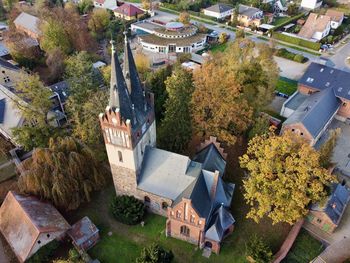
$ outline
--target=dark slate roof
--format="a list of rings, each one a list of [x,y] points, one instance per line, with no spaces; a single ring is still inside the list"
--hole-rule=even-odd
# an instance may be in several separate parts
[[[110,95],[109,106],[113,108],[119,108],[120,112],[122,116],[125,120],[129,119],[134,124],[134,120],[132,112],[132,105],[127,88],[127,86],[123,74],[118,57],[117,53],[114,51],[112,46],[111,74],[110,89]]]
[[[206,9],[206,10],[218,13],[223,13],[225,12],[233,9],[233,7],[231,6],[219,3],[217,4],[216,4],[207,8]]]
[[[217,170],[219,171],[221,176],[224,174],[225,169],[226,165],[226,161],[225,160],[221,155],[214,144],[209,144],[208,146],[204,148],[196,154],[192,161],[194,161],[202,163],[202,169],[214,172]]]
[[[308,131],[309,131],[313,138],[317,138],[320,133],[326,125],[334,115],[340,107],[341,101],[336,97],[332,88],[326,89],[311,95],[306,99],[284,123],[283,125],[297,123],[301,122]]]
[[[20,70],[20,68],[16,66],[4,59],[0,57],[0,66],[1,66],[8,69],[18,71]]]
[[[3,99],[0,100],[0,124],[4,122],[4,118],[5,112],[6,101],[4,97]]]
[[[60,99],[62,103],[65,103],[68,98],[70,93],[69,90],[69,85],[67,81],[62,81],[57,83],[56,83],[52,85],[49,87],[52,91],[57,93],[58,94]]]
[[[299,81],[299,85],[300,84],[316,89],[321,90],[327,89],[329,87],[333,89],[336,95],[336,96],[350,100],[350,73],[337,69],[316,63],[312,62],[302,77]]]
[[[241,15],[248,16],[246,17],[250,17],[254,15],[256,15],[254,14],[261,11],[261,10],[257,8],[244,5],[240,4],[239,7],[238,13]]]
[[[235,220],[230,212],[222,205],[213,213],[213,214],[205,234],[205,237],[212,240],[220,242],[224,236],[225,232],[231,225],[235,223]]]
[[[338,225],[341,219],[343,213],[349,201],[350,197],[350,191],[347,187],[340,184],[338,184],[335,189],[330,198],[324,210],[325,212],[333,222],[334,224]]]
[[[80,220],[73,225],[72,224],[72,228],[68,231],[68,234],[77,245],[79,246],[81,245],[96,235],[99,231],[98,229],[89,218],[85,216]]]

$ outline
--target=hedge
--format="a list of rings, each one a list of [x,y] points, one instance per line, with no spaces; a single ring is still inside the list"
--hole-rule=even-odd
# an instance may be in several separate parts
[[[278,49],[275,53],[276,56],[282,57],[299,63],[304,63],[308,61],[308,58],[307,58],[300,54],[296,54],[287,50],[288,49],[282,48],[280,49]]]
[[[299,46],[307,48],[314,50],[319,50],[321,46],[321,44],[316,42],[313,42],[306,40],[300,38],[294,37],[280,33],[274,32],[273,35],[274,38],[279,40],[293,44]]]

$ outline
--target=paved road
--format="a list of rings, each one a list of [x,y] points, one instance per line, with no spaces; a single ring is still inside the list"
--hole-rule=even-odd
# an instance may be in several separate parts
[[[350,41],[348,41],[348,43],[340,47],[335,50],[335,55],[329,57],[329,62],[328,60],[327,65],[332,66],[336,68],[350,72],[350,68],[349,64],[346,63],[346,59],[350,56]]]

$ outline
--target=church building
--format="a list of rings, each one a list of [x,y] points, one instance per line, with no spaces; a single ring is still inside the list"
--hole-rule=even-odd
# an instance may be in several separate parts
[[[123,65],[121,65],[112,42],[111,76],[109,104],[106,108],[104,113],[100,113],[99,118],[117,195],[132,195],[144,202],[149,211],[167,217],[166,228],[166,235],[192,243],[201,248],[205,247],[210,248],[214,253],[219,253],[222,239],[233,231],[235,221],[230,210],[235,184],[225,183],[222,178],[226,165],[226,155],[214,136],[201,144],[193,160],[186,156],[156,148],[156,129],[153,94],[144,88],[139,78],[129,43],[125,36],[125,41]]]

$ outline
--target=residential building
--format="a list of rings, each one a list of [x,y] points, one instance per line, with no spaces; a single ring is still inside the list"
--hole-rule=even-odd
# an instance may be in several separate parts
[[[324,203],[318,203],[311,206],[309,213],[307,216],[307,220],[314,225],[318,227],[329,234],[333,233],[339,224],[350,199],[350,189],[344,185],[340,184],[336,184],[332,186],[332,192],[331,194]]]
[[[263,17],[263,11],[257,8],[244,5],[240,4],[238,10],[238,14],[237,18],[239,23],[245,27],[253,26],[257,26],[257,27],[261,25],[261,21]]]
[[[35,16],[29,14],[24,12],[20,12],[22,13],[14,20],[14,24],[17,29],[18,30],[26,34],[31,38],[38,40],[40,37],[41,33],[39,27],[40,23],[40,19]]]
[[[310,145],[314,145],[322,135],[330,123],[335,118],[341,121],[350,122],[350,73],[338,69],[315,63],[311,63],[307,70],[299,81],[298,86],[298,91],[285,102],[281,110],[281,115],[287,118],[282,127],[282,132],[288,129],[295,133],[300,135],[309,141]]]
[[[133,5],[128,3],[124,3],[124,4],[120,6],[113,10],[115,17],[123,19],[127,21],[134,20],[136,20],[142,17],[145,13],[144,11],[137,7]]]
[[[225,4],[219,3],[204,9],[204,15],[208,16],[213,17],[219,20],[224,19],[227,17],[231,16],[234,12],[234,8],[231,6]]]
[[[0,57],[0,84],[8,88],[10,88],[14,86],[15,85],[14,81],[18,79],[21,73],[21,69],[17,66],[6,60]]]
[[[172,236],[186,240],[197,245],[201,248],[206,245],[212,248],[214,252],[219,252],[221,240],[233,230],[234,219],[229,211],[235,185],[223,182],[222,178],[226,165],[226,154],[214,138],[201,145],[199,151],[193,160],[186,156],[170,152],[156,148],[156,130],[153,94],[145,90],[139,78],[129,44],[126,38],[124,52],[124,64],[121,68],[114,46],[112,45],[111,80],[109,104],[104,112],[99,115],[101,127],[111,168],[115,188],[118,195],[132,195],[144,202],[149,211],[168,217],[166,228],[166,236]]]
[[[302,0],[300,6],[300,7],[305,9],[312,10],[320,8],[322,4],[322,0]]]
[[[150,21],[141,21],[131,25],[131,30],[137,34],[140,43],[143,49],[153,52],[158,53],[189,53],[194,52],[200,50],[204,48],[207,41],[207,34],[199,33],[198,28],[194,25],[190,25],[186,26],[179,22],[170,22],[165,24],[165,25],[158,23]]]
[[[304,25],[298,34],[299,37],[311,40],[318,41],[325,37],[329,34],[331,27],[331,20],[329,16],[316,14],[317,13],[310,13],[310,14]]]
[[[107,9],[112,11],[118,7],[117,2],[116,0],[94,0],[93,5],[94,3],[94,7],[98,8],[102,8]]]
[[[97,243],[100,238],[99,234],[99,230],[88,217],[84,216],[82,219],[75,223],[67,233],[72,240],[73,245],[77,248],[78,251],[83,250],[81,251],[86,251],[91,248]]]
[[[40,201],[36,198],[31,196],[23,196],[10,191],[2,204],[0,210],[0,230],[20,262],[24,262],[34,254],[42,247],[54,240],[61,240],[70,226],[59,212],[51,204]]]
[[[330,17],[331,24],[331,28],[333,29],[337,29],[342,23],[344,19],[344,14],[343,12],[331,9],[328,9],[325,15]]]

